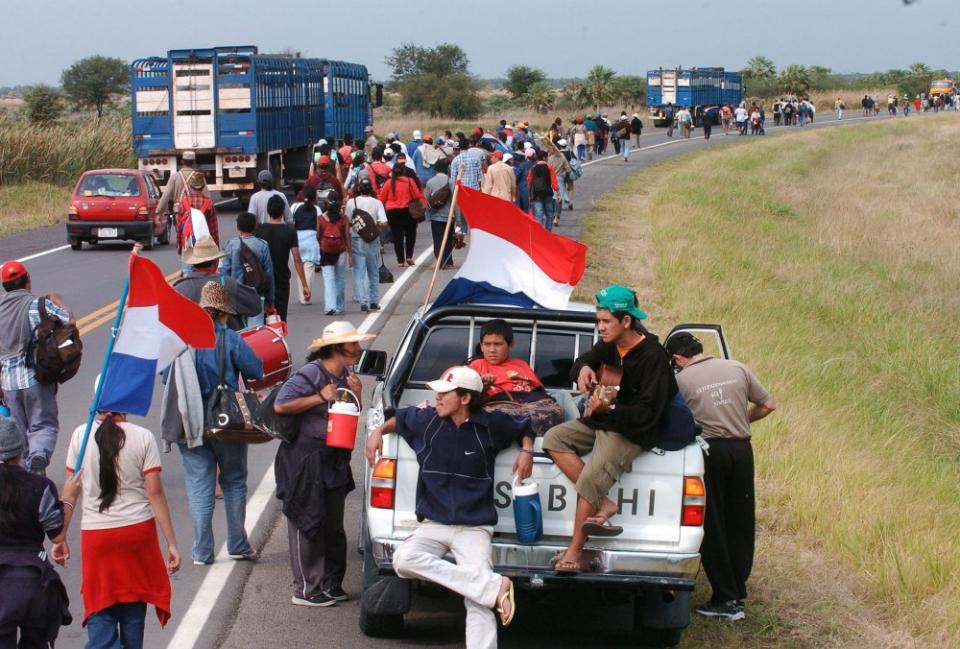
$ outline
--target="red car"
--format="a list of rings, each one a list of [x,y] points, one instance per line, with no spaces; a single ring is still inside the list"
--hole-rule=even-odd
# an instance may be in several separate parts
[[[173,220],[166,214],[157,214],[156,209],[161,192],[153,177],[138,170],[116,169],[87,170],[80,178],[72,194],[68,208],[67,239],[72,249],[80,250],[84,241],[94,244],[104,240],[116,239],[140,241],[145,249],[152,249],[155,238],[159,244],[167,244],[175,237]]]

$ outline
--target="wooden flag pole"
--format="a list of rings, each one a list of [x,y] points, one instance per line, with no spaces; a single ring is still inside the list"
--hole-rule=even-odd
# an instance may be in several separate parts
[[[421,311],[421,316],[425,313],[433,292],[439,271],[446,255],[457,199],[459,191],[459,185],[464,169],[462,165],[458,170],[451,199],[451,203],[440,249],[440,253],[436,261],[432,276]]]

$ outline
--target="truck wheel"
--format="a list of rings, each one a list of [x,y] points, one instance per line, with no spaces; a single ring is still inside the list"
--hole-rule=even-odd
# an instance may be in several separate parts
[[[689,622],[687,609],[689,600],[688,594],[684,597],[679,597],[672,606],[659,604],[659,600],[654,600],[655,611],[653,617],[657,624],[668,624],[677,625],[672,628],[655,628],[647,625],[652,621],[649,616],[645,621],[645,613],[649,615],[650,611],[646,610],[643,593],[637,593],[634,600],[634,631],[641,647],[654,647],[658,648],[673,647],[679,644],[684,630]],[[674,607],[683,609],[681,616],[671,615],[669,609]]]
[[[375,589],[382,584],[384,579],[398,581],[396,577],[385,577],[378,575],[378,570],[373,557],[369,536],[365,533],[361,541],[364,549],[362,563],[362,580],[364,593],[360,596],[359,626],[363,634],[369,637],[387,638],[399,636],[404,630],[404,616],[402,612],[396,613],[375,613],[371,611],[371,600],[378,599],[370,594],[367,589]],[[406,604],[392,610],[409,611],[409,585],[406,584],[405,598]]]
[[[363,634],[368,637],[381,638],[391,638],[396,637],[402,634],[404,626],[403,619],[403,615],[378,615],[370,613],[361,605],[359,613],[359,627]]]
[[[69,237],[68,242],[72,250],[82,250],[82,240],[78,237]]]

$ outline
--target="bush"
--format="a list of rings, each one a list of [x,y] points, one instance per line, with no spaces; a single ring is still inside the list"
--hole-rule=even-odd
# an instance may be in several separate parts
[[[47,85],[41,84],[32,87],[24,93],[25,112],[29,120],[33,123],[47,123],[55,121],[62,116],[64,109],[61,93],[57,89]]]

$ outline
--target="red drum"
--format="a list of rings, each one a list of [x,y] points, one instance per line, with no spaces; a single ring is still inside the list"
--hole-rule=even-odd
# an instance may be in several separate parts
[[[274,328],[267,326],[261,326],[245,330],[239,332],[256,355],[263,361],[264,375],[261,380],[246,382],[249,388],[259,391],[270,387],[284,380],[290,375],[292,368],[291,354],[284,337]]]

